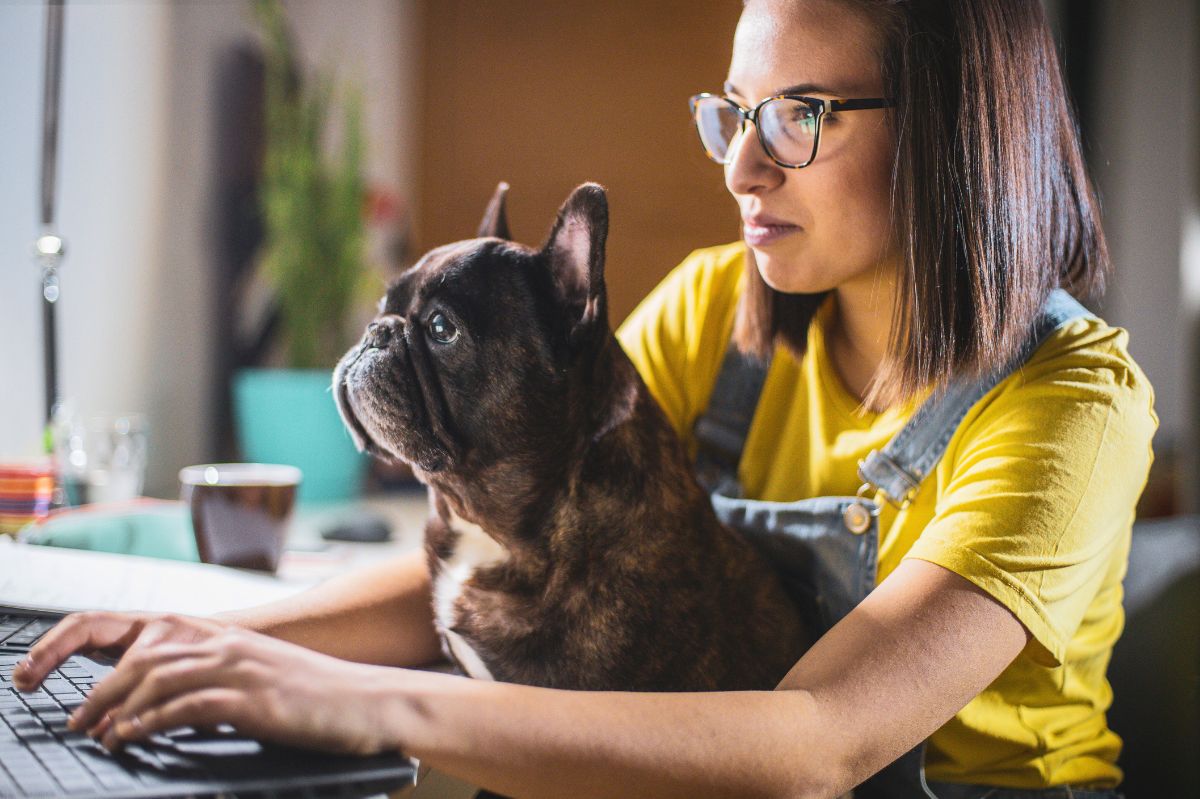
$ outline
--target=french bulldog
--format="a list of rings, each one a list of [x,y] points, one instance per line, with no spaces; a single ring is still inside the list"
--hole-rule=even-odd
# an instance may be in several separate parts
[[[446,655],[472,677],[569,689],[652,691],[772,689],[809,644],[800,618],[770,567],[740,534],[720,524],[695,477],[684,448],[609,327],[603,269],[608,221],[607,195],[600,185],[583,184],[563,204],[546,242],[538,250],[511,241],[505,214],[506,183],[491,199],[477,237],[433,249],[390,285],[361,341],[341,359],[332,386],[340,414],[359,447],[375,456],[405,461],[429,488],[431,509],[424,540],[434,588],[434,615]]]

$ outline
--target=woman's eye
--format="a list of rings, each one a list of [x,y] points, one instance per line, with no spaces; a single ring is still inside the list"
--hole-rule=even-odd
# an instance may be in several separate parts
[[[428,323],[428,328],[430,336],[437,342],[443,344],[447,344],[451,343],[457,339],[459,334],[458,330],[441,312],[433,314]]]

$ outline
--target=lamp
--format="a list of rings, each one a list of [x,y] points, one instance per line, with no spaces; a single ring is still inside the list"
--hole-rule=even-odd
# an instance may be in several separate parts
[[[46,49],[42,117],[40,198],[41,233],[34,245],[35,258],[42,272],[43,339],[45,402],[45,418],[47,432],[60,400],[58,377],[56,309],[60,295],[59,270],[64,253],[64,241],[53,230],[54,222],[61,74],[61,53],[64,7],[64,0],[47,0]],[[51,448],[50,436],[46,435],[46,451]]]

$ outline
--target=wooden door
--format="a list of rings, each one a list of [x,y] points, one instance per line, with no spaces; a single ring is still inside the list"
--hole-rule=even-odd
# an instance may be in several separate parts
[[[615,326],[654,285],[692,249],[738,238],[737,208],[724,189],[721,168],[705,159],[687,112],[687,97],[701,91],[720,91],[726,72],[734,27],[742,4],[736,0],[425,0],[421,10],[422,101],[415,236],[419,250],[473,235],[486,202],[499,179],[510,182],[509,215],[514,238],[531,245],[543,241],[558,207],[575,185],[592,179],[608,187],[611,219],[607,266],[611,318]]]

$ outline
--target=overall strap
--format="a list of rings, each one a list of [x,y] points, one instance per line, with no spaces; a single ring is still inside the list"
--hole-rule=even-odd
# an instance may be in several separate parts
[[[1056,288],[1048,297],[1028,341],[1009,366],[980,381],[957,381],[925,403],[902,430],[880,451],[872,451],[859,467],[859,477],[895,504],[905,504],[911,500],[922,480],[936,465],[966,412],[983,396],[1022,364],[1052,332],[1068,322],[1091,314],[1064,290]],[[693,427],[698,449],[696,468],[701,483],[709,490],[721,487],[731,495],[737,495],[737,469],[770,363],[742,354],[731,341],[726,353],[707,409]]]
[[[920,484],[940,460],[954,433],[970,408],[987,393],[1009,375],[1021,367],[1048,336],[1063,325],[1076,319],[1091,316],[1090,312],[1063,289],[1055,289],[1048,297],[1026,343],[1007,366],[981,379],[955,381],[926,401],[905,426],[881,451],[872,451],[859,465],[858,475],[864,482],[864,490],[873,487],[890,502],[904,508],[913,498]]]
[[[696,462],[696,474],[701,484],[709,491],[720,489],[729,496],[740,496],[737,475],[737,469],[770,363],[741,353],[732,341],[726,351],[707,409],[694,425],[694,433],[698,446]]]

